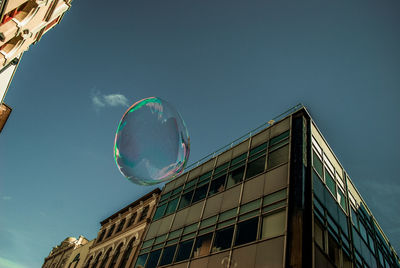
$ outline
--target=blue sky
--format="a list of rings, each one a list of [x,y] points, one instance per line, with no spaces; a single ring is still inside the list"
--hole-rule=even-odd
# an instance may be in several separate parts
[[[306,105],[341,162],[348,172],[396,249],[400,252],[399,179],[397,167],[400,160],[399,124],[400,108],[400,38],[398,32],[400,25],[400,1],[238,1],[234,0],[208,1],[125,1],[110,5],[108,0],[93,1],[75,1],[61,23],[47,34],[24,55],[4,101],[14,109],[0,137],[0,267],[40,267],[51,249],[66,237],[83,235],[93,240],[100,226],[99,222],[154,188],[135,185],[125,180],[119,172],[113,159],[113,143],[117,125],[127,106],[145,97],[158,96],[173,104],[185,120],[191,139],[190,163],[195,161],[300,102]]]

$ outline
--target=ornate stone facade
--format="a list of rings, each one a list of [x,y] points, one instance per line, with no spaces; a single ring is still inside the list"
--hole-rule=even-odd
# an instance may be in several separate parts
[[[85,237],[81,236],[77,239],[73,237],[68,237],[50,251],[49,255],[45,259],[45,261],[42,267],[45,268],[59,268],[68,267],[68,262],[67,262],[72,252],[76,249],[87,244],[89,242]]]
[[[114,214],[101,222],[101,226],[94,244],[90,247],[89,252],[83,267],[129,267],[134,263],[137,249],[149,224],[161,190],[157,188]]]

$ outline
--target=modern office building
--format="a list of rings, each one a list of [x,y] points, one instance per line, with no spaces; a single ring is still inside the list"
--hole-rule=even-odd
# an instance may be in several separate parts
[[[103,268],[108,267],[122,268],[127,267],[131,267],[137,252],[138,247],[142,241],[143,237],[143,233],[147,230],[150,220],[156,206],[161,190],[157,188],[125,207],[115,213],[101,222],[101,227],[93,244],[89,249],[86,259],[83,263],[85,268],[99,267]]]
[[[2,105],[6,94],[8,90],[22,56],[24,52],[28,50],[31,44],[35,44],[41,39],[43,35],[60,22],[65,13],[70,7],[71,0],[0,0],[0,105]]]
[[[44,268],[58,268],[67,267],[68,261],[73,251],[89,243],[91,243],[83,236],[79,236],[78,240],[74,237],[68,237],[65,239],[58,245],[51,250],[49,254],[45,259],[44,264],[41,266]]]
[[[398,256],[358,191],[305,108],[299,105],[271,121],[265,126],[206,158],[190,168],[186,172],[164,186],[154,215],[138,252],[134,265],[124,267],[145,267],[204,268],[227,267],[231,268],[254,267],[354,268],[358,267],[381,268],[400,268]]]

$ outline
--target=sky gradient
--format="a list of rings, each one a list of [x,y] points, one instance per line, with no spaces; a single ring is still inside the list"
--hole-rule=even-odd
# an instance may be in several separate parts
[[[4,102],[14,109],[0,137],[0,267],[40,267],[52,248],[69,236],[95,238],[101,221],[154,188],[132,184],[119,173],[113,158],[113,142],[118,123],[128,106],[141,99],[152,96],[163,98],[173,104],[185,120],[191,140],[190,164],[300,102],[306,106],[398,253],[400,249],[400,190],[397,166],[400,161],[399,122],[400,102],[400,1],[252,1],[223,0],[219,1],[125,1],[112,5],[107,0],[93,1],[74,1],[60,24],[50,31],[24,55]]]

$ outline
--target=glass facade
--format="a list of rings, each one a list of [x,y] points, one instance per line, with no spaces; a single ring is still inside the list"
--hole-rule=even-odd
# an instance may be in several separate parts
[[[350,267],[383,268],[400,267],[397,255],[390,247],[375,219],[366,207],[365,203],[356,191],[349,178],[344,170],[336,170],[330,161],[324,149],[322,149],[323,145],[318,143],[313,135],[312,140],[312,174],[313,196],[314,240],[316,249],[315,262],[316,267],[326,258],[333,267],[344,268]],[[354,195],[358,196],[358,202],[354,197]]]
[[[140,249],[135,267],[221,267],[270,267],[286,267],[290,264],[297,267],[352,268],[364,267],[373,268],[400,268],[398,258],[379,226],[327,144],[319,133],[305,108],[276,123],[182,175],[164,187],[151,223]],[[296,117],[303,127],[294,127]],[[305,254],[310,244],[309,257]]]

